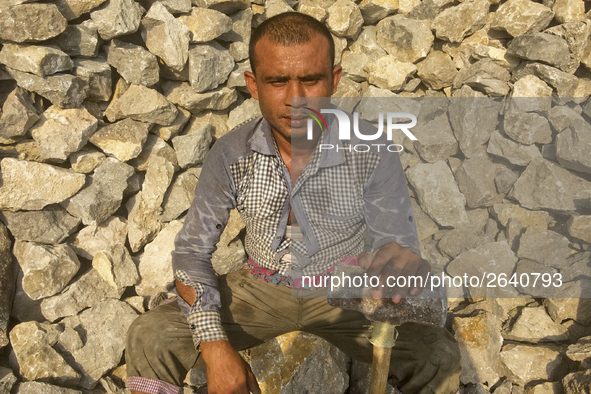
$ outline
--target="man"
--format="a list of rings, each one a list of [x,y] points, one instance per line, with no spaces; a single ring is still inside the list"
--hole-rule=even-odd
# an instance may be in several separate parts
[[[328,138],[329,133],[316,133],[311,142],[305,138],[307,120],[303,109],[324,105],[321,98],[334,95],[341,76],[341,66],[334,67],[334,44],[327,28],[311,17],[297,13],[286,13],[268,19],[254,31],[250,44],[251,72],[244,73],[251,96],[259,101],[262,116],[246,122],[218,140],[209,153],[196,189],[194,200],[175,243],[173,267],[179,300],[156,308],[136,319],[129,332],[127,347],[128,388],[134,393],[178,393],[188,369],[204,361],[207,368],[208,393],[217,394],[260,392],[256,379],[237,351],[255,346],[289,331],[304,330],[324,338],[355,358],[371,363],[372,348],[367,339],[369,322],[360,313],[329,307],[326,298],[294,298],[289,287],[293,278],[303,275],[324,275],[340,259],[361,254],[365,242],[377,251],[373,259],[362,253],[359,261],[369,275],[379,275],[382,282],[390,275],[426,275],[430,267],[418,254],[418,241],[402,167],[397,154],[353,156],[348,152],[321,154],[314,148],[320,138]],[[459,385],[459,355],[457,346],[446,330],[407,323],[399,328],[400,335],[392,354],[391,373],[403,393],[455,393]],[[217,277],[211,265],[211,256],[233,208],[237,208],[248,229],[245,244],[252,268]],[[409,292],[416,295],[421,289],[401,288],[390,296],[397,302]],[[336,176],[340,181],[333,188],[316,181]],[[386,295],[378,285],[375,298]],[[261,277],[279,284],[267,283]]]

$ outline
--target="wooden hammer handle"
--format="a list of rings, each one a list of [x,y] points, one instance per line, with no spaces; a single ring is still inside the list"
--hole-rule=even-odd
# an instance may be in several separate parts
[[[373,348],[373,357],[370,381],[368,394],[385,394],[386,390],[390,362],[391,348],[383,348],[375,346]]]

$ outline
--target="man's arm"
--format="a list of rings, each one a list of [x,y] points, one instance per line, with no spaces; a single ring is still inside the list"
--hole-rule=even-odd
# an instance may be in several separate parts
[[[219,311],[221,304],[216,275],[211,262],[211,258],[229,217],[230,210],[235,207],[235,188],[220,145],[216,143],[209,152],[196,187],[194,199],[188,212],[182,229],[175,239],[175,250],[172,255],[175,286],[179,295],[191,308],[187,317],[196,347],[199,347],[207,367],[208,393],[235,393],[244,394],[260,392],[257,382],[248,365],[231,346],[222,327]]]
[[[364,189],[364,209],[365,218],[368,229],[368,236],[373,254],[362,253],[358,259],[361,266],[367,269],[367,276],[380,276],[379,286],[373,292],[374,298],[391,297],[394,302],[399,302],[410,292],[411,296],[420,293],[422,288],[397,287],[392,294],[386,282],[389,276],[421,276],[425,281],[430,270],[430,264],[420,256],[418,237],[415,224],[413,211],[404,173],[398,153],[385,151],[381,153],[380,162],[373,171]]]

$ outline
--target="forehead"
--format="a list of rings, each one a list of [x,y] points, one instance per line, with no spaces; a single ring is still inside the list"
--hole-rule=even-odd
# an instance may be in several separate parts
[[[272,41],[266,37],[261,38],[257,43],[255,49],[257,74],[267,75],[276,74],[287,75],[317,73],[332,69],[329,46],[326,37],[320,35],[316,35],[309,41],[305,43],[286,46]]]

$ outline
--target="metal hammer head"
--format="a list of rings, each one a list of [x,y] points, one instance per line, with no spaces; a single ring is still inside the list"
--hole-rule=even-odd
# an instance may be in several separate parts
[[[372,287],[357,287],[355,283],[364,283],[363,276],[365,272],[362,267],[342,264],[337,264],[332,276],[338,276],[346,280],[341,280],[340,286],[333,287],[329,290],[328,301],[330,305],[363,313],[368,320],[387,323],[397,326],[407,322],[412,322],[440,326],[444,326],[446,318],[447,300],[445,289],[440,287],[432,291],[426,286],[418,296],[409,296],[396,305],[390,298],[373,299],[371,295]]]

